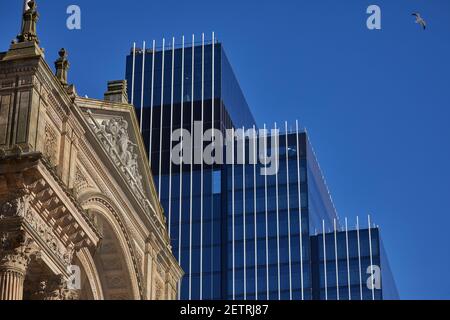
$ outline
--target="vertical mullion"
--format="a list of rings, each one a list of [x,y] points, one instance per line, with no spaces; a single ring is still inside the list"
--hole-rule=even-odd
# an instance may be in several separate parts
[[[141,87],[141,95],[140,100],[141,98],[140,109],[140,131],[142,135],[143,125],[143,119],[144,99],[144,94],[145,74],[145,68],[146,48],[146,43],[144,40],[143,44],[142,61],[142,68]]]
[[[212,142],[214,146],[214,139],[215,119],[215,101],[214,97],[215,89],[215,34],[213,31],[212,36],[212,90],[211,94],[212,114]]]
[[[155,60],[156,52],[155,54],[156,46],[155,40],[153,40],[152,53],[152,71],[151,84],[151,88],[150,117],[150,127],[149,148],[149,164],[152,169],[152,156],[153,148],[152,150],[153,134],[153,117],[154,97],[154,85],[155,65]]]
[[[235,273],[235,163],[234,165],[235,157],[235,131],[233,127],[232,132],[232,186],[232,277],[233,281],[232,286],[233,296],[233,300],[235,300],[236,299],[235,294],[235,278],[236,280]]]
[[[254,180],[253,178],[254,190],[254,204],[253,202],[254,208],[254,234],[255,240],[254,238],[255,262],[255,299],[258,300],[258,254],[257,249],[258,251],[257,243],[258,245],[257,222],[257,199],[256,176],[256,164],[257,154],[256,145],[257,141],[256,128],[257,127],[253,126],[253,140],[254,138],[253,145],[253,169],[254,173],[253,171]]]
[[[182,40],[182,56],[181,79],[181,118],[180,122],[181,132],[181,145],[182,155],[183,155],[182,159],[184,159],[184,151],[183,147],[184,142],[184,138],[183,134],[184,126],[183,119],[184,121],[184,76],[185,78],[184,71],[185,47],[185,38],[183,35]],[[181,266],[181,256],[182,234],[182,214],[183,184],[183,166],[184,162],[181,160],[180,168],[180,172],[179,205],[179,226],[178,261]],[[179,293],[181,289],[179,285]]]
[[[293,298],[292,289],[292,267],[291,244],[291,236],[290,213],[290,196],[289,173],[289,158],[288,135],[288,125],[286,121],[285,123],[285,139],[286,147],[285,145],[286,159],[286,167],[287,189],[287,197],[288,231],[288,244],[289,278],[289,288],[290,300],[294,299]]]
[[[215,103],[214,95],[215,87],[215,56],[215,35],[213,31],[212,38],[212,71],[211,88],[212,86],[211,93],[211,97],[212,113],[212,117],[211,115],[212,121],[212,125],[213,133],[212,131],[213,139],[213,144],[214,142],[214,126],[215,114],[214,116],[215,109],[214,111]]]
[[[266,298],[268,301],[270,297],[269,276],[269,242],[268,237],[269,239],[268,222],[268,199],[267,176],[267,166],[265,169],[264,181],[265,203],[265,228],[266,237],[265,241],[266,249]],[[268,136],[266,128],[266,124],[264,124],[264,150],[265,156],[267,153],[267,142]]]
[[[211,94],[212,122],[211,129],[212,127],[212,145],[214,149],[215,142],[214,131],[215,127],[214,120],[215,112],[214,108],[215,108],[214,98],[215,76],[214,78],[215,68],[215,34],[213,31],[212,36],[212,44],[211,46],[212,50],[211,55],[212,53],[212,63],[211,70],[212,74],[211,83],[212,90]],[[214,287],[214,229],[214,223],[215,225],[214,218],[214,203],[213,201],[211,212],[211,262],[210,260],[211,268],[211,277],[210,275],[211,281],[211,299],[213,299]],[[213,176],[214,174],[214,167],[213,169]]]
[[[190,179],[190,224],[189,222],[190,230],[190,238],[189,261],[189,301],[192,297],[192,236],[193,214],[193,171],[194,153],[194,149],[193,138],[191,138],[191,148]],[[191,65],[192,63],[191,76],[191,132],[194,132],[194,78],[195,74],[194,71],[195,63],[194,59],[195,51],[195,37],[196,36],[192,35],[192,47],[191,51],[192,60]]]
[[[277,276],[278,284],[277,282],[278,288],[278,300],[281,300],[281,282],[280,259],[280,234],[279,236],[280,231],[279,210],[279,188],[278,169],[275,176],[276,182],[276,216],[277,238]],[[275,132],[276,136],[275,143],[275,151],[277,154],[276,158],[275,156],[277,162],[279,161],[278,157],[279,153],[279,134],[277,130],[277,125],[275,122]]]
[[[361,260],[361,253],[360,236],[359,221],[359,217],[357,217],[357,225],[356,227],[357,231],[357,235],[358,253],[359,273],[359,277],[360,293],[360,300],[363,300],[363,294],[362,283],[362,279]]]
[[[339,287],[339,273],[338,264],[337,239],[337,223],[335,218],[334,221],[334,237],[335,255],[335,263],[336,271],[335,269],[336,275],[336,284],[337,296],[337,300],[340,300]]]
[[[169,239],[171,236],[171,227],[172,205],[172,140],[173,134],[172,136],[173,126],[173,118],[174,96],[174,73],[175,67],[174,69],[175,57],[174,59],[175,53],[175,39],[173,36],[172,41],[172,62],[171,73],[172,71],[171,78],[171,94],[170,127],[170,133],[169,152],[170,156],[169,163],[169,199],[168,216],[169,214],[168,223],[168,229]]]
[[[351,284],[350,271],[349,252],[348,232],[348,222],[346,217],[345,219],[345,224],[346,242],[346,248],[347,266],[347,272],[348,282],[347,280],[348,286],[348,290],[349,300],[351,300]]]
[[[242,130],[242,134],[243,158],[243,176],[242,174],[243,180],[243,218],[242,216],[243,222],[243,272],[244,284],[243,282],[244,288],[244,300],[247,300],[247,290],[246,267],[246,214],[246,173],[245,166],[246,158],[245,154],[246,144],[245,129],[243,126]]]
[[[322,233],[323,243],[323,252],[324,270],[324,277],[325,295],[325,300],[328,300],[328,290],[327,271],[327,265],[326,246],[326,238],[325,240],[326,235],[325,224],[325,220],[322,220],[322,229],[323,235]]]
[[[162,148],[163,138],[162,140],[163,132],[163,122],[164,100],[164,85],[165,63],[165,39],[163,39],[162,56],[162,71],[161,90],[161,94],[160,115],[160,143],[159,164],[159,177],[158,186],[159,196],[159,200],[161,200],[162,176]]]
[[[204,299],[203,298],[203,218],[204,202],[203,204],[204,196],[203,194],[204,190],[204,176],[203,153],[203,149],[204,117],[204,59],[204,34],[202,34],[202,71],[201,78],[202,76],[201,99],[201,125],[202,125],[200,150],[201,154],[201,183],[200,190],[201,194],[200,215],[200,300]]]
[[[369,244],[370,262],[371,277],[371,281],[373,281],[373,258],[372,244],[371,231],[372,226],[371,225],[371,219],[369,214],[368,216],[368,224]],[[373,300],[375,300],[375,290],[373,282],[371,283],[372,299]]]
[[[299,216],[299,220],[300,242],[300,258],[301,280],[301,299],[304,300],[304,291],[303,264],[303,237],[302,214],[301,191],[301,184],[300,155],[299,132],[298,121],[296,121],[296,135],[297,157],[297,169],[298,191],[298,196]]]
[[[136,44],[134,41],[133,46],[133,51],[132,68],[132,75],[131,92],[131,104],[134,105],[134,96],[135,78],[135,71],[136,53]]]

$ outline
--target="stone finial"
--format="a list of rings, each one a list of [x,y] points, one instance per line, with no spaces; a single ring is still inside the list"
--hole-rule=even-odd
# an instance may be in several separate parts
[[[104,95],[104,99],[105,101],[122,103],[128,103],[127,87],[127,83],[126,80],[116,80],[114,81],[109,81],[108,84],[108,89],[106,93]]]
[[[60,82],[66,88],[68,84],[67,79],[68,81],[68,70],[70,66],[70,64],[67,58],[68,57],[67,52],[63,47],[59,52],[59,58],[55,61],[56,75],[56,76]]]
[[[32,0],[28,2],[28,7],[23,14],[23,18],[21,34],[17,35],[17,39],[19,43],[26,42],[34,42],[39,44],[39,40],[38,40],[36,28],[37,22],[39,18],[39,14],[37,11],[36,1]]]

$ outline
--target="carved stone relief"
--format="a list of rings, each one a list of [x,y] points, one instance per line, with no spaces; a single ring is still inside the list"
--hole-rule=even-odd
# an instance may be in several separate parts
[[[92,187],[87,179],[84,174],[78,166],[77,166],[75,170],[75,175],[73,185],[73,189],[75,196],[79,196],[84,190],[90,187]]]
[[[44,148],[43,153],[52,164],[54,165],[58,164],[57,163],[58,138],[57,135],[54,129],[52,128],[51,127],[49,123],[47,123],[45,127]]]
[[[75,290],[69,289],[67,285],[67,281],[60,275],[48,276],[44,279],[35,283],[30,284],[31,288],[26,291],[32,291],[29,295],[31,300],[79,300],[79,290]]]
[[[139,169],[138,162],[138,155],[135,150],[137,146],[130,140],[128,132],[128,122],[122,118],[114,118],[109,120],[105,120],[100,124],[94,119],[91,113],[89,113],[91,117],[90,123],[95,132],[107,151],[115,162],[122,170],[126,174],[128,181],[132,186],[137,188],[143,192],[142,176]]]
[[[154,299],[157,300],[163,300],[164,298],[164,286],[162,282],[158,280],[155,280],[155,284]]]
[[[0,267],[8,269],[19,270],[24,273],[30,261],[32,255],[38,252],[37,247],[32,239],[27,236],[24,232],[19,230],[20,231],[2,232],[0,234],[0,251],[2,254],[0,257]]]
[[[24,217],[25,215],[25,208],[28,202],[28,197],[17,197],[13,199],[2,204],[0,208],[0,220],[7,218],[16,217],[20,217],[18,216]]]
[[[67,247],[62,244],[54,233],[51,227],[50,227],[36,214],[30,209],[26,211],[24,218],[25,218],[26,223],[35,230],[41,239],[46,245],[47,249],[54,253],[65,265],[70,265],[73,257],[74,251],[74,247],[72,246]]]

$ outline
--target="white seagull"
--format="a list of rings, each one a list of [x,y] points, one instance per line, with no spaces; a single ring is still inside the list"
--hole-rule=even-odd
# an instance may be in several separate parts
[[[415,21],[416,23],[421,25],[424,30],[426,29],[426,22],[421,16],[418,12],[414,12],[416,13],[411,14],[416,17],[416,21]]]

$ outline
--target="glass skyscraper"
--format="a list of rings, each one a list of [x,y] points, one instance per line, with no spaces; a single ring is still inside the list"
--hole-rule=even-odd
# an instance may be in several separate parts
[[[213,41],[206,42],[202,36],[201,43],[195,43],[195,39],[188,45],[176,45],[174,41],[167,44],[164,40],[162,48],[157,48],[154,41],[150,49],[133,50],[127,58],[127,66],[126,77],[129,84],[129,96],[135,106],[142,130],[144,141],[150,153],[150,162],[161,202],[165,210],[174,252],[186,273],[181,286],[181,298],[192,299],[217,299],[222,297],[223,267],[221,196],[220,190],[222,166],[193,163],[177,166],[172,164],[170,151],[172,148],[171,139],[173,131],[180,128],[194,133],[195,122],[201,122],[201,132],[213,128],[223,131],[228,128],[246,126],[253,126],[255,122],[229,62],[220,43]],[[193,154],[200,155],[204,149],[193,145]]]
[[[174,253],[186,274],[180,285],[180,299],[346,299],[351,298],[378,299],[395,297],[395,285],[382,252],[378,228],[349,230],[341,226],[306,133],[298,129],[288,132],[286,125],[283,135],[278,132],[256,136],[256,124],[221,43],[214,40],[206,42],[203,35],[198,44],[193,37],[190,44],[163,41],[162,47],[156,47],[155,41],[149,48],[133,48],[126,62],[126,74],[131,102],[135,105],[144,141],[147,147],[157,190],[166,215]],[[235,134],[222,151],[228,161],[206,162],[203,157],[211,144],[219,143],[218,136],[236,132],[242,128],[249,131],[241,136]],[[264,151],[275,156],[277,174],[265,174],[266,164],[257,160]],[[367,280],[377,270],[381,269],[382,286],[369,286]],[[180,153],[184,160],[181,165],[175,164],[173,150],[176,145],[181,145],[184,151]],[[211,129],[217,129],[212,135],[202,134]],[[393,288],[389,297],[386,288]],[[355,231],[359,236],[355,242]],[[355,255],[355,244],[359,249]]]

